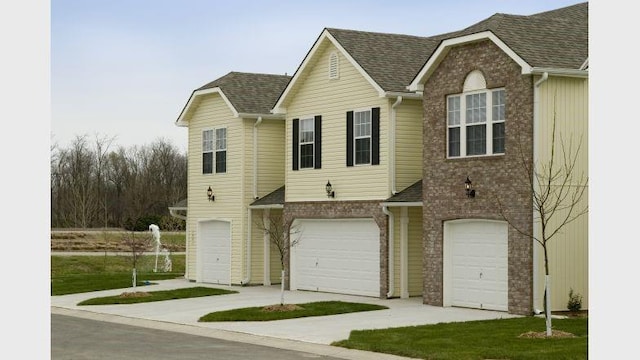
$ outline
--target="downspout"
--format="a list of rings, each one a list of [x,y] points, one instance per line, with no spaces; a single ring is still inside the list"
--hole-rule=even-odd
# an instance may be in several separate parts
[[[545,82],[548,78],[548,72],[544,72],[539,80],[535,82],[534,86],[533,103],[534,101],[533,114],[533,161],[534,165],[539,156],[538,151],[539,151],[537,141],[539,138],[539,125],[540,121],[539,119],[540,115],[539,104],[539,88],[543,82]],[[533,261],[534,265],[533,278],[533,288],[537,290],[539,281],[537,273],[538,273],[536,266],[538,263],[539,251],[535,240],[533,240]],[[539,236],[539,231],[534,222],[533,227],[533,233],[535,239]],[[533,309],[536,314],[542,313],[542,310],[538,309]],[[536,214],[534,209],[533,212],[533,219],[535,219]],[[533,180],[535,183],[536,179],[534,175]],[[536,291],[537,298],[539,299],[539,295]],[[535,188],[538,184],[533,184]],[[536,296],[534,296],[534,303],[536,299]]]
[[[247,227],[246,250],[246,275],[245,279],[241,281],[241,285],[248,285],[251,278],[251,256],[252,222],[252,208],[247,208]],[[258,199],[257,190],[258,162],[258,156],[257,152],[258,144],[258,132],[257,127],[262,123],[262,117],[258,116],[253,128],[253,195],[253,199]]]
[[[393,296],[395,287],[394,280],[394,217],[393,212],[389,211],[388,206],[382,206],[382,210],[384,214],[388,216],[389,221],[388,232],[388,278],[389,288],[387,294],[386,293],[387,298],[391,298]]]
[[[396,107],[403,101],[403,97],[399,95],[394,103],[391,107],[391,121],[390,128],[391,130],[389,142],[390,144],[390,161],[391,191],[392,195],[396,195],[398,193],[396,187],[396,148],[395,150],[396,142]]]

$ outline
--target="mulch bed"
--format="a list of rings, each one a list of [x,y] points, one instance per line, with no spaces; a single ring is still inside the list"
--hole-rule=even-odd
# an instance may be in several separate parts
[[[540,332],[534,332],[532,331],[519,335],[519,338],[572,338],[576,337],[575,335],[570,333],[558,330],[552,330],[552,334],[553,335],[549,336],[546,335],[546,331]]]
[[[136,297],[134,298],[142,297],[146,297],[151,296],[153,295],[147,292],[124,292],[118,297],[123,298],[131,298]]]
[[[279,305],[272,305],[266,306],[262,308],[262,311],[267,312],[284,312],[291,311],[301,310],[305,309],[295,304],[287,304],[283,305],[277,304]]]

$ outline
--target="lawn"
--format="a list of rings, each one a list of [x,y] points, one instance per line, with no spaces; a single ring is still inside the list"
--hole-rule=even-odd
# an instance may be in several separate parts
[[[326,301],[322,302],[317,302],[298,304],[290,304],[283,307],[279,305],[264,307],[250,307],[210,313],[201,317],[198,321],[204,322],[243,321],[268,321],[317,316],[323,316],[348,313],[356,312],[388,309],[387,307],[378,305],[361,303],[354,303],[338,301]]]
[[[51,256],[51,295],[61,295],[132,287],[132,267],[131,258],[127,256]],[[144,255],[138,260],[137,269],[137,285],[142,286],[148,281],[178,278],[184,276],[185,262],[185,255],[171,255],[172,265],[172,272],[167,273],[161,272],[153,272],[155,261],[155,255]]]
[[[237,293],[237,291],[233,291],[221,289],[205,287],[190,287],[192,288],[187,288],[159,291],[146,292],[142,289],[139,289],[135,292],[128,292],[115,296],[102,297],[89,299],[78,303],[78,305],[94,305],[117,304],[128,304],[149,302],[169,300],[189,298]]]
[[[543,318],[531,317],[521,318],[441,324],[374,330],[351,331],[349,339],[333,343],[332,345],[355,349],[393,354],[402,356],[425,359],[454,359],[458,360],[478,359],[587,359],[588,345],[588,318],[553,319],[553,329],[575,334],[575,338],[527,338],[518,336],[531,331],[544,331],[545,323]]]

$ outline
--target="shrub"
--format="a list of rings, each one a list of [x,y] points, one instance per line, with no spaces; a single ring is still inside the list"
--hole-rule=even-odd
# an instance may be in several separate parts
[[[575,293],[574,292],[572,288],[570,288],[569,295],[569,299],[567,305],[568,310],[575,312],[579,311],[582,307],[582,295]]]

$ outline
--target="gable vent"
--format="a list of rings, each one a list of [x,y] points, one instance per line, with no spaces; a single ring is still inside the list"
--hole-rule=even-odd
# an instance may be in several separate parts
[[[336,52],[332,52],[329,58],[329,79],[338,79],[339,77],[339,60],[338,55]]]

